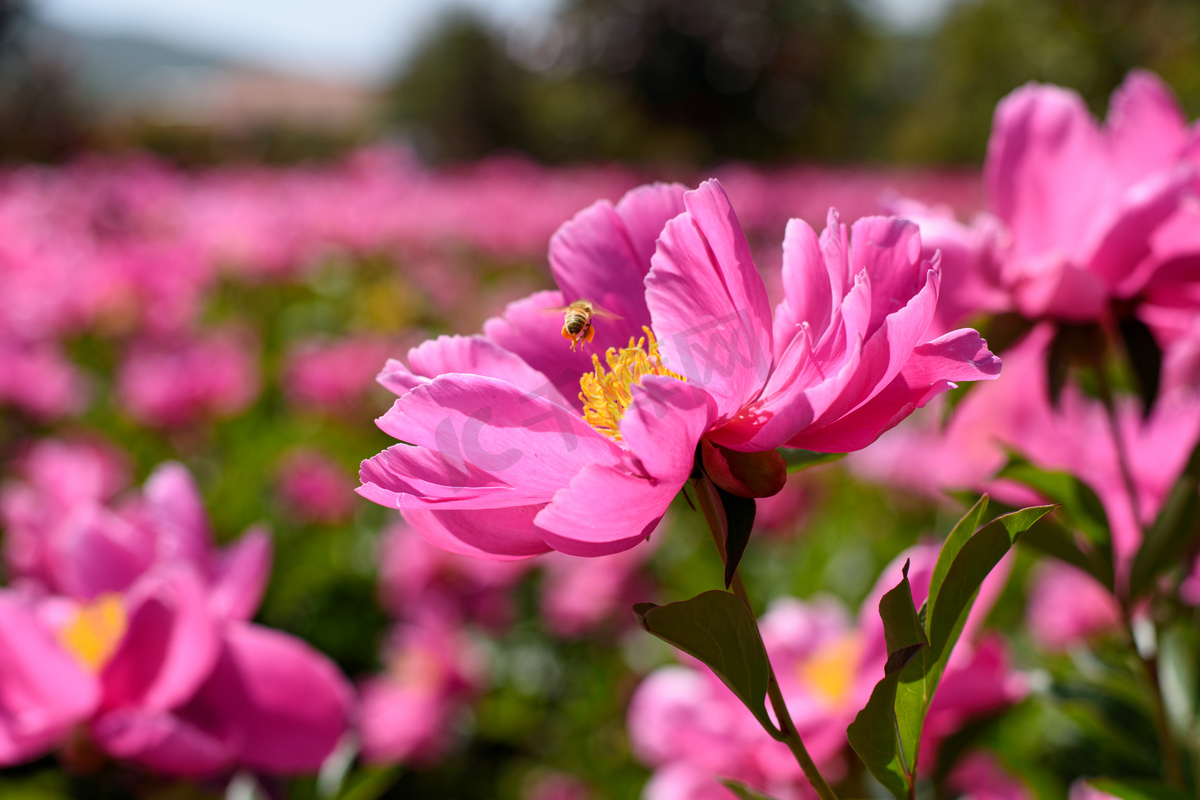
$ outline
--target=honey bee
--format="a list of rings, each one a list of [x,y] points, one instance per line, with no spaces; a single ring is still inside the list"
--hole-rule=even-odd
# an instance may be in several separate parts
[[[595,330],[592,320],[594,316],[618,319],[623,318],[607,311],[588,300],[578,300],[567,306],[550,309],[547,311],[564,312],[564,321],[561,333],[563,337],[571,342],[571,350],[574,351],[581,342],[591,342],[595,334]]]

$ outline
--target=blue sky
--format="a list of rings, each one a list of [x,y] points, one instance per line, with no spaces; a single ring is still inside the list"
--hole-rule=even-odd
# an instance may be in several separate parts
[[[91,32],[138,34],[175,44],[310,73],[368,79],[382,75],[410,52],[443,12],[458,7],[472,7],[502,25],[535,24],[549,18],[559,0],[33,0],[42,17],[62,25]],[[904,27],[919,24],[951,0],[874,0],[883,7],[887,17]]]

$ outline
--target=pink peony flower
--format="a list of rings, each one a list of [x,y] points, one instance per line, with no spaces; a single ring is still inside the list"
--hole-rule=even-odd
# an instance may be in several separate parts
[[[290,398],[297,406],[332,413],[353,409],[375,386],[374,382],[379,363],[385,359],[390,346],[386,341],[371,337],[354,337],[330,343],[314,340],[302,343],[290,350],[284,385]]]
[[[87,469],[48,474],[34,472],[24,490],[52,512],[39,533],[47,546],[31,571],[17,574],[22,588],[0,590],[0,635],[6,639],[4,667],[0,667],[0,764],[19,763],[58,745],[78,725],[103,752],[165,774],[187,776],[217,775],[240,766],[273,774],[315,770],[344,733],[353,699],[348,683],[328,659],[294,637],[249,623],[265,590],[270,560],[269,538],[263,530],[251,531],[224,551],[216,551],[197,490],[183,466],[166,463],[150,477],[142,493],[115,509],[100,503],[93,479],[93,496],[57,494],[62,477],[86,488]]]
[[[362,464],[360,494],[396,509],[430,540],[453,551],[489,558],[520,558],[555,550],[592,557],[629,549],[649,535],[692,470],[698,443],[710,472],[724,473],[730,488],[754,497],[776,492],[784,471],[771,460],[763,486],[740,484],[730,463],[784,445],[837,452],[862,448],[921,405],[961,380],[994,379],[1000,366],[975,331],[961,330],[924,342],[937,300],[939,273],[936,261],[923,260],[916,225],[894,218],[867,218],[846,230],[833,212],[820,240],[806,222],[792,221],[784,243],[784,299],[772,320],[765,289],[734,213],[720,185],[710,180],[694,191],[662,184],[635,189],[616,204],[596,203],[560,229],[551,242],[550,265],[561,291],[543,292],[509,305],[504,317],[487,322],[484,337],[442,337],[409,351],[409,366],[390,360],[379,380],[401,397],[377,424],[402,442]],[[594,319],[596,349],[608,349],[607,364],[567,347],[559,333],[563,318],[548,311],[584,297],[617,316]],[[597,498],[621,498],[597,514]]]
[[[1122,627],[1122,614],[1118,603],[1110,591],[1088,574],[1076,568],[1060,562],[1048,560],[1039,565],[1033,577],[1026,614],[1026,622],[1034,639],[1043,647],[1050,650],[1065,650],[1095,635],[1117,631]]]
[[[943,212],[905,203],[899,210],[920,220],[926,248],[942,250],[950,298],[943,318],[951,324],[970,313],[1015,310],[1029,319],[1096,320],[1106,315],[1110,300],[1134,298],[1151,284],[1158,295],[1195,278],[1163,267],[1171,258],[1162,251],[1185,243],[1200,254],[1200,237],[1182,232],[1187,223],[1174,220],[1196,191],[1197,165],[1186,161],[1189,133],[1185,118],[1170,90],[1152,73],[1134,70],[1113,95],[1106,124],[1098,126],[1075,91],[1032,83],[1011,93],[997,107],[984,171],[990,214],[981,215],[970,229],[956,224]],[[1160,233],[1169,223],[1180,233],[1172,242],[1161,242]]]
[[[42,419],[48,420],[83,410],[87,399],[86,384],[74,366],[53,343],[26,344],[7,340],[0,334],[0,403],[10,404]]]
[[[255,357],[240,334],[233,331],[223,331],[204,339],[167,345],[142,343],[134,346],[118,371],[117,390],[121,402],[130,415],[143,424],[160,427],[180,427],[203,418],[231,416],[246,408],[258,394],[260,383]]]
[[[384,674],[369,679],[361,686],[361,714],[360,729],[363,758],[372,763],[398,762],[428,764],[441,758],[453,742],[453,725],[456,716],[465,711],[467,701],[482,688],[486,670],[482,653],[458,629],[433,615],[427,614],[415,623],[400,626],[395,633],[387,657],[388,667]]]
[[[288,510],[301,520],[308,522],[335,523],[349,518],[353,512],[355,500],[353,479],[340,466],[318,451],[300,448],[291,452],[284,458],[278,473],[278,490]]]

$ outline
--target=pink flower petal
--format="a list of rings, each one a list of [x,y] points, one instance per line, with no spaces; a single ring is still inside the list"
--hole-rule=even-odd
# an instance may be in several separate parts
[[[236,743],[228,730],[223,730],[219,720],[187,720],[175,712],[141,708],[121,708],[102,714],[89,725],[89,734],[106,753],[117,758],[133,761],[159,773],[184,777],[203,777],[223,772],[235,766],[237,753]]]
[[[0,590],[0,684],[0,765],[7,766],[37,757],[53,747],[66,737],[72,728],[93,713],[99,699],[98,682],[52,639],[48,631],[39,625],[32,612],[10,592]]]
[[[211,676],[182,715],[198,719],[218,719],[239,745],[238,761],[247,767],[273,773],[314,772],[334,748],[345,731],[353,704],[353,694],[347,681],[331,660],[300,640],[277,631],[234,621],[226,628],[224,644]]]
[[[272,543],[269,531],[262,527],[255,527],[246,531],[239,540],[227,547],[219,556],[208,600],[210,612],[216,617],[223,619],[248,620],[257,612],[270,576],[272,553]]]
[[[1182,153],[1188,134],[1187,121],[1170,88],[1155,74],[1146,70],[1132,70],[1112,95],[1105,127],[1111,159],[1111,167],[1123,185],[1132,185],[1151,172],[1166,167]]]
[[[519,357],[482,336],[443,336],[427,341],[409,351],[408,358],[414,375],[429,379],[450,373],[466,373],[503,380],[527,392],[543,397],[552,402],[565,407],[570,407],[556,387],[541,373],[531,367]],[[566,342],[559,337],[558,341],[566,347]]]
[[[167,562],[182,561],[190,562],[203,572],[207,571],[212,545],[212,533],[201,495],[190,472],[183,465],[176,462],[167,462],[157,467],[144,484],[143,494],[147,509],[156,527],[160,559]]]
[[[670,221],[663,230],[646,281],[646,299],[663,357],[669,368],[686,376],[689,382],[708,391],[717,402],[720,421],[728,420],[759,393],[768,376],[772,351],[771,316],[764,283],[753,262],[748,245],[725,191],[712,179],[684,197],[688,212]]]
[[[470,375],[443,376],[401,398],[379,422],[380,428],[409,445],[396,446],[363,464],[361,494],[395,508],[454,508],[519,506],[545,502],[587,464],[615,464],[622,450],[589,426],[578,414],[501,380]]]
[[[105,709],[134,706],[165,710],[185,702],[208,676],[218,652],[217,628],[210,615],[204,586],[193,571],[181,566],[146,576],[127,596],[128,628],[116,651],[101,673]]]
[[[692,471],[696,444],[715,419],[716,404],[704,391],[670,378],[650,375],[632,390],[634,399],[621,422],[622,437],[645,474],[636,474],[625,466],[590,465],[579,472],[536,517],[536,523],[546,542],[558,551],[581,556],[605,555],[628,549],[649,536]],[[610,497],[615,500],[598,513],[597,500]]]
[[[626,195],[615,207],[606,200],[599,201],[578,214],[556,232],[550,243],[550,267],[563,296],[569,302],[587,299],[624,319],[597,320],[594,348],[602,353],[609,347],[622,348],[630,337],[640,337],[642,327],[650,325],[650,313],[646,304],[643,282],[649,270],[657,239],[667,221],[683,212],[685,187],[675,184],[655,184],[637,188]]]
[[[551,549],[536,531],[534,520],[546,503],[529,506],[451,510],[425,510],[411,509],[403,511],[403,518],[429,542],[452,553],[492,560],[507,560],[530,557],[547,552]]]

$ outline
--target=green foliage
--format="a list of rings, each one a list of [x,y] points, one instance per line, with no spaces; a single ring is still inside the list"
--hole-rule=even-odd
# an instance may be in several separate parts
[[[753,615],[744,602],[731,593],[720,591],[707,591],[689,600],[660,606],[650,603],[640,603],[633,607],[640,625],[648,632],[706,664],[751,711],[768,732],[777,735],[777,730],[767,713],[765,702],[771,667]]]
[[[880,600],[880,611],[887,639],[888,657],[884,676],[876,686],[869,701],[847,731],[850,743],[874,776],[899,799],[907,796],[914,782],[924,720],[951,653],[959,637],[983,580],[1026,530],[1052,510],[1052,506],[1028,508],[995,519],[975,532],[974,528],[986,510],[986,495],[966,514],[947,539],[931,577],[929,599],[919,613],[915,610],[905,567],[903,580]]]
[[[789,473],[801,472],[817,466],[837,461],[845,457],[846,453],[825,453],[792,448],[779,448],[778,451],[783,458]]]
[[[1151,590],[1155,579],[1161,573],[1178,565],[1181,557],[1196,541],[1197,532],[1200,527],[1200,444],[1191,454],[1183,473],[1173,487],[1154,522],[1148,530],[1131,566],[1129,581],[1129,597],[1136,600]]]

